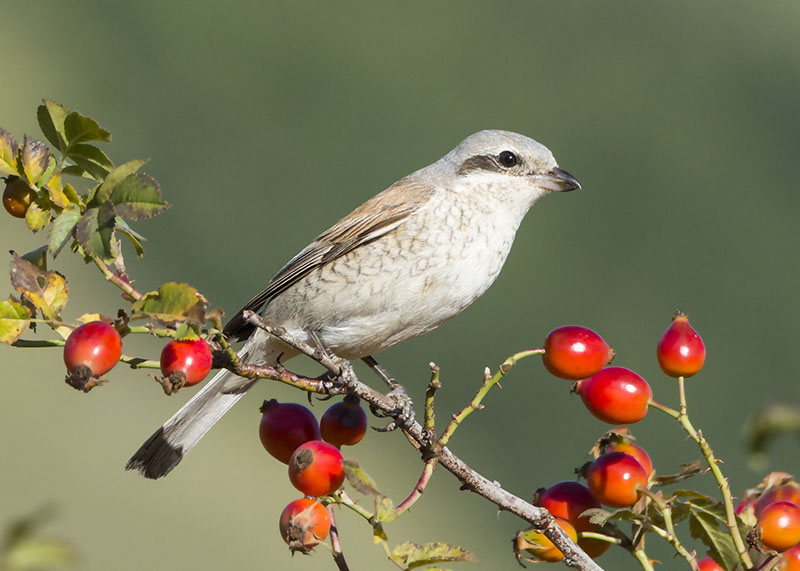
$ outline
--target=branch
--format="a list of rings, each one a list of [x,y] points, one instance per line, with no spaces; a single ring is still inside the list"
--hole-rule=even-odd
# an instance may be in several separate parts
[[[502,488],[499,483],[491,481],[471,468],[445,446],[433,446],[431,433],[413,418],[409,402],[397,396],[397,391],[387,394],[380,393],[359,380],[349,362],[334,356],[324,354],[325,352],[291,336],[284,329],[271,326],[258,315],[252,312],[245,312],[244,317],[250,323],[275,336],[326,367],[331,372],[337,374],[338,380],[325,387],[329,394],[344,392],[355,395],[367,402],[370,406],[394,418],[398,426],[417,450],[431,449],[440,464],[457,478],[462,484],[462,488],[485,498],[499,507],[523,519],[542,531],[565,554],[564,562],[569,566],[586,571],[603,571],[600,567],[576,545],[558,525],[546,509],[534,506]],[[280,372],[271,367],[246,366],[254,376],[285,382]],[[502,373],[498,374],[497,379],[507,372],[509,367],[501,367]],[[486,390],[495,383],[490,383]]]

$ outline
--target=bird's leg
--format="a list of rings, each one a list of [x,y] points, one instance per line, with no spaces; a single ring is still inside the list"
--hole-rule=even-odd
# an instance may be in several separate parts
[[[371,408],[372,413],[376,416],[381,417],[391,417],[395,419],[381,431],[390,431],[405,426],[414,419],[413,402],[402,385],[397,383],[396,379],[371,356],[367,356],[361,359],[366,364],[386,383],[390,390],[386,395],[396,403],[395,409],[388,414]]]

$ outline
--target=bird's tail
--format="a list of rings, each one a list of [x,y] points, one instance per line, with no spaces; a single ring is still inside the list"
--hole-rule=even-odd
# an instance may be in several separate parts
[[[245,393],[256,381],[243,378],[223,369],[144,443],[130,459],[126,465],[126,470],[139,470],[146,478],[157,479],[166,476],[212,427]]]

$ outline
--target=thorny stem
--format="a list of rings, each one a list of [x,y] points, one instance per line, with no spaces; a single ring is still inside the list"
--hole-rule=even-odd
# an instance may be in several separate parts
[[[434,434],[435,428],[434,400],[436,391],[442,386],[439,380],[440,372],[439,367],[432,362],[431,361],[430,366],[432,373],[431,379],[426,390],[426,396],[424,408],[424,429]]]
[[[107,281],[111,282],[123,291],[126,296],[134,301],[137,301],[142,298],[142,294],[137,289],[133,287],[131,283],[112,272],[108,266],[99,258],[92,256],[92,260],[99,269]]]
[[[684,547],[675,532],[673,523],[671,505],[662,498],[659,494],[655,493],[648,489],[641,489],[642,493],[646,495],[652,501],[658,506],[665,523],[665,530],[651,524],[646,525],[650,529],[670,543],[675,549],[689,564],[692,571],[699,571],[697,565],[695,557]]]
[[[584,571],[603,571],[600,567],[573,542],[545,509],[537,507],[505,490],[496,482],[492,482],[471,468],[445,446],[436,449],[438,462],[462,483],[462,488],[475,493],[542,530],[545,534],[565,555],[564,563]],[[332,371],[339,372],[337,382],[331,382],[331,391],[346,392],[357,396],[372,406],[397,419],[398,426],[417,449],[431,445],[429,432],[405,410],[397,411],[398,400],[379,392],[359,381],[350,363],[339,358],[322,355],[308,344],[294,338],[279,328],[272,328],[253,312],[247,312],[244,317],[251,323],[273,334]],[[251,371],[256,378],[270,378],[281,381],[275,369],[270,367],[250,367]],[[507,372],[513,363],[525,356],[543,352],[539,349],[519,353],[509,358],[501,367],[498,378]]]
[[[434,456],[425,462],[422,473],[411,494],[402,502],[396,508],[398,513],[402,513],[408,510],[422,495],[433,473],[435,467],[438,462],[438,458]]]
[[[639,562],[642,568],[647,571],[654,571],[654,568],[645,551],[641,549],[638,549],[633,552],[635,557]]]
[[[733,541],[741,561],[745,569],[753,569],[753,564],[738,527],[734,510],[734,504],[728,480],[723,474],[710,446],[700,431],[696,430],[689,419],[685,387],[685,377],[678,377],[679,405],[679,411],[652,401],[648,404],[676,419],[692,439],[697,443],[706,462],[722,493],[726,516],[726,525],[729,534]]]
[[[501,364],[496,373],[493,376],[488,368],[484,371],[484,379],[479,389],[473,398],[459,413],[455,414],[438,441],[438,445],[446,446],[455,431],[462,422],[473,412],[482,408],[482,401],[492,387],[499,383],[500,379],[520,360],[531,355],[538,355],[544,353],[544,349],[532,349],[519,352],[509,357]]]

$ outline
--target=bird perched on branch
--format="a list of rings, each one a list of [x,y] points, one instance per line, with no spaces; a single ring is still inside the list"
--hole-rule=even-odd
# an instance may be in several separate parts
[[[292,335],[313,345],[316,341],[343,359],[364,358],[433,330],[474,302],[496,279],[506,259],[522,218],[537,200],[548,193],[581,188],[576,178],[560,168],[548,148],[522,134],[488,129],[469,136],[439,160],[403,178],[346,215],[294,257],[230,321],[223,332],[230,338],[246,341],[238,354],[245,363],[271,366],[297,355],[297,350],[245,321],[242,311],[259,309],[266,322],[284,328]],[[246,382],[228,370],[222,370],[140,447],[126,465],[155,480],[166,475],[255,381]]]

